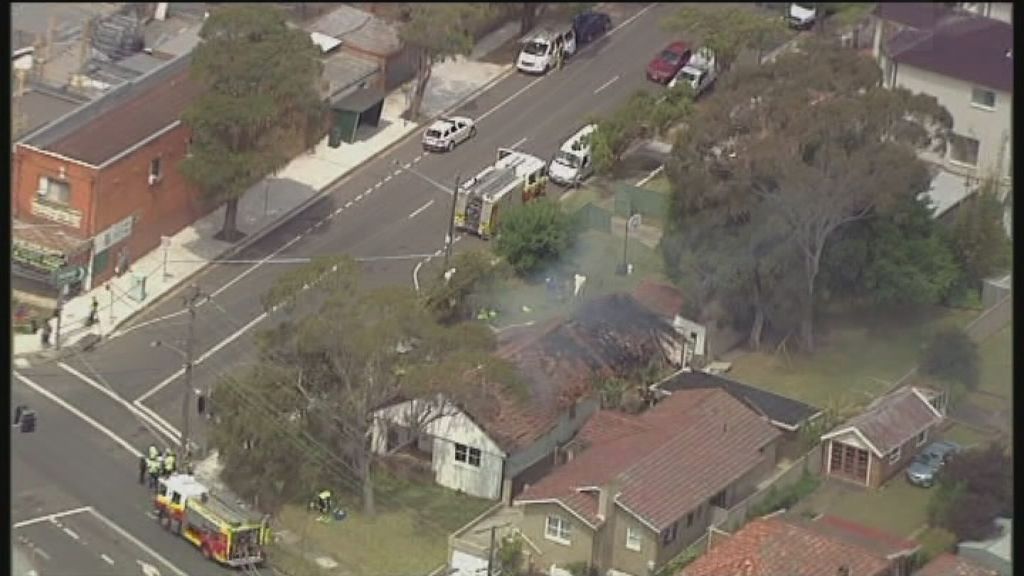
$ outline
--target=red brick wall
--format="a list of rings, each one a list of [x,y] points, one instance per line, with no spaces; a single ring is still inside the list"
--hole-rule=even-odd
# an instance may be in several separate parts
[[[179,171],[179,166],[186,156],[190,131],[182,124],[103,169],[98,180],[95,233],[100,233],[131,215],[136,215],[131,237],[111,247],[109,264],[103,271],[94,271],[93,285],[103,282],[112,275],[117,256],[123,247],[127,247],[130,264],[161,245],[161,236],[172,236],[211,210],[202,204],[198,189],[191,185]],[[156,158],[161,159],[161,180],[151,186],[148,181],[151,161]],[[151,271],[135,269],[137,273],[147,273]]]
[[[94,232],[90,226],[92,215],[92,195],[95,184],[96,170],[85,165],[57,157],[20,145],[15,150],[12,193],[13,197],[12,208],[16,218],[33,219],[33,204],[36,199],[40,178],[44,177],[57,178],[63,168],[66,179],[70,187],[70,200],[67,207],[81,214],[81,220],[78,229],[82,238],[90,238]]]

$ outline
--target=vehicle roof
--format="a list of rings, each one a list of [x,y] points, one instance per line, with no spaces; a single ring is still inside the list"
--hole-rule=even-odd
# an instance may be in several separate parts
[[[464,120],[470,122],[472,121],[468,118],[462,117],[445,117],[437,120],[428,127],[428,130],[434,129],[437,130],[443,129],[453,125],[455,121]]]
[[[174,474],[167,478],[160,480],[166,485],[168,489],[179,493],[188,498],[193,498],[209,492],[207,488],[192,476],[183,474]]]
[[[596,125],[591,124],[586,126],[585,126],[579,130],[572,136],[564,142],[560,148],[560,151],[575,154],[579,152],[573,148],[573,145],[583,138],[593,133],[596,129]]]
[[[662,51],[668,51],[681,54],[690,48],[687,42],[681,41],[675,41],[666,46]]]

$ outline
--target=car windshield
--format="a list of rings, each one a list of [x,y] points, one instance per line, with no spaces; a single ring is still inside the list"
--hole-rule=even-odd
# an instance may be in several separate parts
[[[441,136],[441,131],[435,129],[431,129],[426,132],[426,136],[429,138],[440,138]]]
[[[581,162],[579,157],[563,151],[561,151],[556,154],[555,161],[556,164],[560,164],[571,169],[575,169],[579,167]]]
[[[696,84],[699,78],[698,74],[694,72],[684,71],[680,76],[682,80],[691,85]]]
[[[547,50],[547,43],[536,41],[532,41],[527,43],[524,47],[523,51],[527,54],[535,56],[541,56],[545,54]]]
[[[666,50],[661,53],[660,58],[663,61],[669,64],[676,64],[680,59],[680,55],[671,51]]]

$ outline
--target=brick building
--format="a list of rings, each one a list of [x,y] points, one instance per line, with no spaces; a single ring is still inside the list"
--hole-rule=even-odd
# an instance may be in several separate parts
[[[205,213],[197,188],[188,183],[177,167],[188,153],[190,134],[180,115],[199,92],[199,87],[188,79],[189,55],[182,56],[118,88],[21,140],[15,147],[13,162],[12,208],[14,217],[14,275],[45,291],[53,270],[67,264],[80,265],[88,271],[83,284],[72,289],[88,289],[111,278],[117,269],[123,271],[134,259],[160,246],[162,236],[171,236]]]

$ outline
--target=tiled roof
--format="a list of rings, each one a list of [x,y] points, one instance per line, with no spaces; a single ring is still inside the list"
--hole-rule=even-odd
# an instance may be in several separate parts
[[[814,529],[823,535],[835,537],[845,542],[859,546],[869,551],[884,557],[902,556],[912,554],[920,548],[920,544],[915,541],[897,536],[893,534],[835,516],[825,515],[814,522]]]
[[[681,313],[684,303],[683,293],[673,286],[657,282],[650,279],[645,279],[633,290],[633,297],[643,305],[652,311],[670,319]]]
[[[936,413],[928,403],[920,398],[913,387],[904,387],[889,395],[876,400],[866,411],[854,417],[843,426],[825,437],[832,437],[851,427],[857,430],[880,452],[875,456],[882,457],[923,431],[941,422],[943,418]]]
[[[904,30],[891,39],[886,48],[886,53],[896,62],[993,89],[1012,93],[1013,83],[1013,32],[1012,25],[998,20],[963,14],[959,14],[944,19],[930,30]]]
[[[952,9],[942,3],[932,2],[883,2],[878,4],[874,12],[875,16],[883,20],[921,30],[931,29],[943,19],[953,13]]]
[[[982,567],[964,558],[948,553],[943,553],[914,573],[914,576],[1000,576],[997,570]]]
[[[774,422],[790,428],[796,428],[821,412],[818,408],[774,393],[718,376],[698,371],[680,372],[657,385],[658,389],[670,393],[685,390],[707,388],[721,388],[751,406]]]
[[[650,426],[644,423],[640,417],[611,410],[600,410],[591,417],[575,437],[588,445],[601,444],[629,435],[650,430]]]
[[[678,576],[834,576],[843,567],[848,568],[850,576],[881,576],[888,574],[889,562],[882,557],[849,543],[818,533],[812,523],[800,525],[777,518],[759,518],[750,522],[728,539],[714,547],[681,571]]]
[[[594,416],[623,432],[618,437],[589,430],[589,436],[607,438],[604,442],[597,443],[526,490],[516,501],[558,500],[594,525],[598,523],[596,494],[580,493],[580,489],[618,485],[619,491],[616,501],[658,530],[670,525],[761,462],[763,458],[760,449],[780,435],[766,420],[726,393],[713,389],[681,392],[671,396],[630,423],[643,426],[621,426],[627,419],[617,419],[601,416]]]

